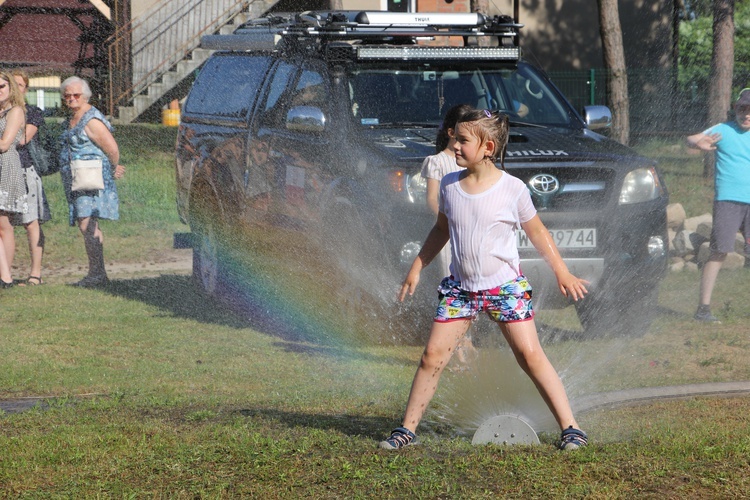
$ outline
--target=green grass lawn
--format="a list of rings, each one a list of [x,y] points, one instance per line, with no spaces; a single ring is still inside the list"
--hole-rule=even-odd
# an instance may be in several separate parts
[[[448,372],[419,432],[421,444],[396,453],[376,449],[376,442],[398,425],[421,347],[358,342],[337,335],[303,340],[274,325],[251,320],[254,311],[232,310],[197,292],[188,275],[117,279],[105,290],[76,289],[59,283],[0,291],[0,402],[7,411],[0,414],[0,498],[539,498],[562,497],[613,498],[742,498],[750,491],[750,397],[708,398],[653,403],[579,414],[579,422],[589,432],[591,446],[569,454],[554,450],[554,434],[541,433],[541,446],[471,446],[469,429],[458,428],[446,415],[462,374]],[[647,335],[589,340],[551,340],[544,346],[573,396],[618,389],[703,382],[750,380],[748,311],[750,270],[721,274],[715,297],[724,322],[716,326],[698,325],[690,319],[697,297],[697,274],[672,273],[662,284],[659,317]],[[123,220],[106,225],[109,260],[134,262],[169,243],[173,231],[185,230],[175,216],[171,152],[175,129],[134,125],[117,131],[129,177],[120,184]],[[699,160],[655,143],[648,152],[659,157],[674,201],[704,189]],[[47,256],[49,266],[77,258],[83,248],[76,230],[67,226],[54,178],[45,179],[56,219],[45,228],[53,245]],[[540,311],[543,338],[561,329],[577,328],[568,310],[558,313]],[[480,412],[492,389],[479,384],[460,395]],[[710,202],[692,199],[688,216],[710,211]]]

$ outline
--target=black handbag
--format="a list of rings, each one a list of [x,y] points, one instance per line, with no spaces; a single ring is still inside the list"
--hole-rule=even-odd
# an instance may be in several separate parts
[[[27,149],[32,159],[33,164],[36,171],[39,176],[46,176],[54,174],[60,170],[59,161],[59,156],[57,153],[54,139],[49,136],[44,129],[44,127],[40,127],[36,136],[26,146]]]

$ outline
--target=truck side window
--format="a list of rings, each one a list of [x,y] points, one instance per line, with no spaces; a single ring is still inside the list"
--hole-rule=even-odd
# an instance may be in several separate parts
[[[269,127],[276,127],[280,126],[283,119],[284,110],[286,109],[285,102],[289,100],[289,94],[287,88],[292,77],[296,72],[296,66],[282,60],[277,66],[270,85],[260,120],[261,125]]]
[[[315,106],[325,111],[326,105],[328,101],[328,93],[323,76],[318,71],[306,69],[302,72],[295,88],[292,98],[291,106]]]
[[[262,82],[270,62],[269,56],[249,56],[230,54],[225,56],[219,56],[209,59],[198,75],[185,105],[185,113],[189,114],[213,116],[224,118],[245,119],[248,115],[255,101]]]

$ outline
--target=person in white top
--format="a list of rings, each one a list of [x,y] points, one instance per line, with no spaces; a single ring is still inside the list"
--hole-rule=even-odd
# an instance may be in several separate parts
[[[541,347],[533,318],[532,291],[527,279],[521,274],[515,234],[520,225],[527,234],[529,239],[554,272],[561,292],[576,301],[587,293],[586,282],[570,273],[546,228],[537,214],[525,185],[495,165],[496,160],[503,164],[509,133],[508,117],[500,113],[483,110],[474,110],[464,114],[457,124],[454,150],[458,166],[466,169],[446,175],[441,181],[439,211],[436,222],[401,286],[399,300],[413,294],[419,281],[421,270],[430,263],[450,239],[452,249],[451,276],[442,281],[439,288],[439,303],[428,340],[413,381],[402,425],[378,445],[384,449],[398,449],[414,443],[416,429],[437,388],[438,381],[459,342],[479,312],[484,311],[499,325],[520,366],[531,378],[562,430],[559,448],[568,450],[587,445],[588,437],[578,427],[561,380]]]
[[[426,204],[436,217],[439,212],[439,194],[440,182],[445,175],[462,169],[456,162],[454,150],[455,138],[455,126],[460,117],[465,113],[475,108],[467,104],[459,104],[449,109],[446,113],[436,138],[436,154],[427,156],[423,162],[420,175],[426,180]],[[468,354],[476,353],[470,333],[467,333],[456,348],[456,358],[461,365],[468,363]],[[437,263],[440,267],[441,276],[450,276],[451,250],[449,243],[442,248],[437,257]]]

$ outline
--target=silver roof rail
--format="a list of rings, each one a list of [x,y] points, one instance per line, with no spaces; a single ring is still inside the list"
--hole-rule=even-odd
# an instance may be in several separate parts
[[[314,38],[326,41],[357,41],[369,45],[414,43],[415,40],[434,39],[438,37],[495,37],[499,46],[515,46],[519,28],[523,27],[508,16],[489,17],[478,13],[402,13],[378,11],[308,11],[284,16],[272,16],[251,20],[241,26],[231,35],[208,35],[201,38],[201,47],[214,50],[256,50],[269,51],[277,49],[281,41],[286,38],[299,40]]]

